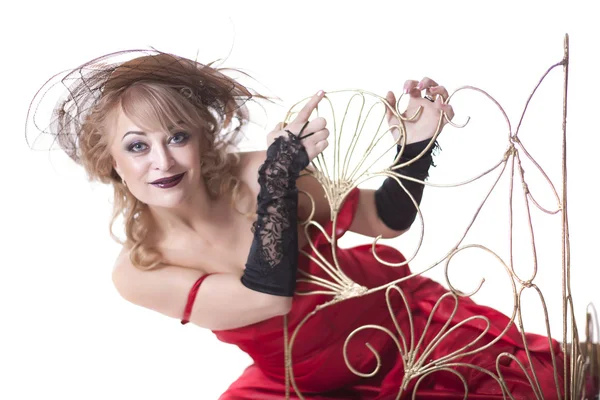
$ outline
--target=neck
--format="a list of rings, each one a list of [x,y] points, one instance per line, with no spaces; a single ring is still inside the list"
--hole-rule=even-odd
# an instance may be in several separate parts
[[[215,227],[222,226],[231,217],[230,196],[228,192],[217,198],[212,198],[204,186],[197,189],[192,195],[186,198],[176,207],[166,208],[149,206],[149,212],[159,236],[164,238],[177,236],[180,234],[195,234],[201,237],[205,237],[209,238]]]

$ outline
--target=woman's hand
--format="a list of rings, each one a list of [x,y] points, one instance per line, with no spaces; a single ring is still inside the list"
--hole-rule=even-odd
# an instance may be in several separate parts
[[[320,117],[309,122],[310,116],[324,96],[324,92],[320,91],[314,95],[302,109],[291,123],[286,126],[282,123],[278,123],[272,132],[267,135],[267,146],[270,146],[277,137],[283,136],[287,137],[290,132],[300,138],[310,161],[327,148],[329,132],[326,126],[327,122],[324,118]]]
[[[454,114],[452,107],[444,102],[448,99],[448,92],[443,86],[439,86],[436,82],[429,78],[425,77],[421,81],[409,80],[404,83],[404,93],[409,95],[409,102],[407,108],[401,115],[405,118],[410,118],[416,113],[419,107],[423,107],[421,114],[411,121],[404,121],[407,135],[406,142],[407,144],[419,142],[431,138],[434,134],[438,126],[441,111],[445,112],[450,120],[453,118]],[[400,122],[388,108],[386,116],[389,126],[400,125]],[[389,91],[385,97],[392,107],[396,107],[396,98],[393,92]],[[398,142],[400,134],[398,128],[393,128],[391,133]],[[435,101],[431,101],[421,96],[422,91]],[[446,119],[443,117],[440,131],[446,123]]]

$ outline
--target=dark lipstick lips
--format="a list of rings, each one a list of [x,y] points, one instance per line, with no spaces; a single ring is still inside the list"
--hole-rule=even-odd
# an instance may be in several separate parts
[[[170,177],[164,178],[159,179],[149,183],[153,184],[166,183],[176,180],[182,176],[183,176],[183,172],[182,174],[175,175]]]
[[[159,179],[152,182],[149,184],[162,188],[169,188],[174,186],[178,184],[181,180],[184,174],[184,173],[176,175],[175,175],[171,177]]]

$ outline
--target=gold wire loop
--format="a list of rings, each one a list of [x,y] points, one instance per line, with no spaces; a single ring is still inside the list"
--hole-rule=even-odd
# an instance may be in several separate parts
[[[564,58],[546,71],[528,98],[515,130],[502,106],[484,90],[470,86],[464,86],[456,90],[444,101],[447,105],[457,92],[482,95],[496,106],[506,122],[506,148],[500,161],[494,161],[488,169],[463,182],[451,183],[422,182],[402,175],[381,160],[392,160],[389,154],[397,145],[407,143],[405,122],[417,119],[422,111],[422,106],[411,116],[403,116],[398,108],[402,95],[393,106],[382,97],[364,90],[345,90],[328,92],[319,107],[318,114],[328,120],[332,146],[312,160],[312,167],[307,173],[319,181],[323,188],[331,209],[332,235],[327,235],[323,227],[313,220],[315,202],[311,197],[313,209],[310,219],[302,223],[312,253],[300,252],[325,273],[323,278],[301,270],[302,282],[311,284],[315,289],[296,294],[305,296],[319,294],[330,296],[329,300],[304,317],[291,334],[285,319],[287,399],[290,385],[300,399],[304,398],[294,379],[292,349],[305,322],[325,308],[354,297],[384,295],[395,332],[378,325],[363,325],[346,336],[342,351],[348,370],[364,379],[376,375],[382,366],[379,354],[369,343],[364,344],[378,363],[372,371],[359,371],[351,364],[347,355],[348,344],[362,330],[379,330],[388,335],[398,350],[405,371],[398,389],[397,399],[405,395],[411,381],[416,380],[411,398],[416,398],[417,389],[424,378],[436,372],[445,371],[455,375],[464,385],[464,398],[468,397],[468,381],[454,368],[465,367],[485,373],[498,384],[498,389],[505,399],[514,399],[499,367],[505,358],[511,359],[523,372],[537,400],[552,393],[542,393],[539,378],[534,369],[526,339],[522,310],[522,296],[525,291],[533,291],[540,300],[545,321],[558,399],[580,399],[585,390],[585,383],[594,380],[600,383],[600,328],[595,309],[589,305],[586,318],[586,341],[580,344],[570,286],[570,247],[568,238],[565,147],[566,143],[566,109],[568,70],[568,34],[564,43]],[[337,231],[338,215],[344,200],[351,190],[373,178],[392,177],[402,186],[401,178],[434,187],[456,187],[469,184],[492,173],[496,176],[464,231],[441,257],[429,261],[425,267],[402,278],[374,288],[367,288],[355,283],[347,276],[338,260]],[[486,317],[474,315],[451,326],[460,298],[472,296],[485,287],[484,277],[470,293],[459,290],[452,284],[448,272],[449,264],[456,254],[467,249],[476,249],[490,255],[506,271],[512,291],[513,312],[500,335],[484,346],[477,343],[489,330],[490,322]],[[560,192],[522,143],[518,135],[527,107],[544,78],[557,66],[564,66],[562,179]],[[562,344],[564,376],[558,377],[557,355],[553,351],[549,314],[543,294],[535,282],[537,275],[537,252],[530,208],[549,214],[561,214],[563,326]],[[510,246],[508,258],[481,244],[464,244],[465,239],[483,207],[505,173],[510,177],[509,228],[508,237]],[[399,284],[444,264],[446,281],[450,291],[439,298],[429,316],[423,332],[416,332],[407,297]],[[533,259],[533,273],[522,278],[513,261],[513,191],[522,191]],[[513,354],[503,353],[497,357],[495,372],[459,361],[462,357],[484,351],[499,341],[513,324],[517,326],[524,342],[528,365],[524,365]],[[473,320],[481,320],[486,326],[480,336],[462,348],[434,359],[430,356],[435,348],[454,331]],[[542,175],[553,193],[556,205],[543,207],[536,200],[521,163],[522,158],[529,160]],[[437,335],[427,344],[424,339],[434,316],[443,301],[454,301],[454,310]],[[403,267],[415,258],[420,249],[425,232],[425,221],[419,205],[414,201],[421,226],[420,239],[412,255],[403,263],[388,262],[377,255],[376,248],[381,236],[373,239],[372,254],[382,267]],[[310,240],[309,230],[311,226],[320,230],[331,249],[331,259],[326,258]],[[392,309],[390,297],[392,290],[400,296],[407,315],[408,332],[402,330],[397,320],[398,310]],[[470,118],[462,125],[454,123],[443,112],[431,143],[438,137],[444,124],[454,127],[465,127]],[[303,99],[289,110],[286,121],[290,121],[307,99]],[[391,112],[400,122],[390,127],[385,122],[385,111]],[[393,139],[390,133],[395,128],[399,138]],[[411,160],[401,165],[408,165],[415,160]]]

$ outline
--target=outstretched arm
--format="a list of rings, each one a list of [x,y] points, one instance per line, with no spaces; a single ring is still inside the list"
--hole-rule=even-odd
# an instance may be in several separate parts
[[[409,196],[394,179],[388,178],[378,190],[361,189],[357,210],[349,230],[367,236],[374,237],[381,235],[385,238],[397,237],[409,229],[416,216],[416,208]],[[399,162],[403,163],[417,156],[426,148],[438,125],[440,110],[444,111],[450,119],[454,116],[452,108],[444,102],[448,95],[447,90],[428,77],[420,81],[407,81],[404,86],[404,91],[411,96],[405,115],[413,115],[419,107],[424,107],[417,121],[406,121],[407,145]],[[315,202],[315,210],[314,219],[322,224],[330,219],[330,210],[321,185],[311,175],[298,179],[298,188],[311,194]],[[431,162],[431,148],[420,158],[397,172],[421,180],[426,179]],[[407,180],[401,180],[407,190],[419,205],[423,192],[423,185]],[[300,218],[307,218],[311,210],[311,201],[305,196],[300,196]],[[400,123],[392,113],[388,112],[387,117],[389,125],[396,126]],[[389,92],[385,99],[395,108],[396,99],[393,93]],[[432,97],[434,102],[421,97],[421,91]],[[399,139],[398,129],[391,129],[395,140]]]
[[[195,297],[189,320],[196,325],[213,330],[235,329],[288,313],[291,306],[291,299],[269,295],[252,290],[241,284],[239,274],[210,274],[202,283]],[[139,270],[129,262],[128,252],[124,251],[113,271],[112,277],[114,285],[121,297],[134,304],[176,319],[182,319],[190,291],[198,279],[206,275],[203,271],[171,265],[148,271]]]

